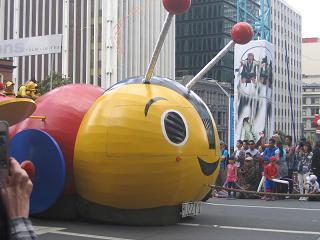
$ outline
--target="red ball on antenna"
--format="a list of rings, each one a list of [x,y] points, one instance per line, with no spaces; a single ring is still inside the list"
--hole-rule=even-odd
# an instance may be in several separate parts
[[[239,44],[245,44],[251,41],[253,36],[253,29],[251,25],[245,22],[239,22],[232,27],[231,34],[233,41]]]
[[[163,4],[165,8],[169,13],[174,14],[181,14],[187,11],[189,8],[191,4],[191,0],[163,0]]]
[[[21,168],[25,170],[29,177],[33,182],[34,179],[36,174],[36,170],[34,165],[31,161],[27,160],[28,161],[23,161],[21,164]]]

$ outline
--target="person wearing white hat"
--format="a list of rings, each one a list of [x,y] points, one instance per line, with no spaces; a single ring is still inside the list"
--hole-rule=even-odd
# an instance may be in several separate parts
[[[313,174],[307,177],[306,178],[306,184],[305,189],[306,187],[306,192],[309,194],[316,194],[320,193],[319,183],[317,181],[317,176]],[[305,196],[304,200],[308,200],[307,196],[306,198]]]

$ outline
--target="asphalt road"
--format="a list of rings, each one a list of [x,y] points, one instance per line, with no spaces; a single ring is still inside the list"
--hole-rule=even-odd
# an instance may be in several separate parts
[[[182,240],[206,240],[210,239],[219,240],[243,240],[255,240],[259,239],[264,240],[278,239],[285,240],[320,240],[320,202],[300,202],[297,200],[281,200],[269,202],[258,200],[236,200],[212,199],[203,205],[201,214],[197,217],[185,219],[182,223],[171,226],[149,227],[138,227],[96,224],[84,222],[74,222],[46,221],[38,219],[33,219],[33,223],[41,239],[50,240],[72,240],[76,239],[83,240],[91,239],[124,240],[130,239],[157,240],[163,239]]]

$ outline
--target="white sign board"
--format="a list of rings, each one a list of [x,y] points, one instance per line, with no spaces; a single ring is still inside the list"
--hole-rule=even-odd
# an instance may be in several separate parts
[[[0,41],[0,58],[13,57],[26,56],[46,54],[59,53],[61,52],[62,38],[62,34],[58,34],[54,35],[50,35],[34,37],[18,39],[6,40]]]
[[[234,52],[235,79],[234,80],[234,98],[235,130],[234,137],[235,145],[237,140],[253,140],[257,143],[262,136],[272,137],[273,129],[272,93],[273,79],[273,69],[274,49],[272,44],[264,40],[256,40],[244,45],[236,45]]]

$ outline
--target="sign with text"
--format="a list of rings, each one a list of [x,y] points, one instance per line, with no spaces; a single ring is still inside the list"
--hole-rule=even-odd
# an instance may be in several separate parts
[[[6,40],[0,41],[0,58],[14,57],[25,56],[37,55],[57,53],[61,53],[62,38],[62,34],[58,34],[54,35],[50,35],[34,37],[18,39]]]

